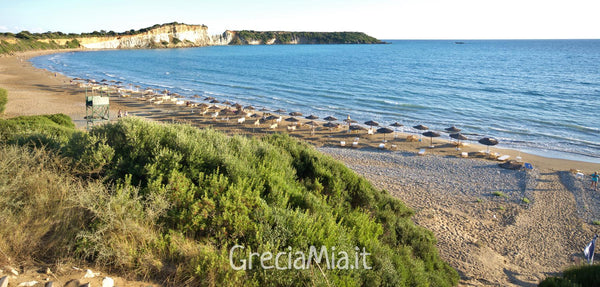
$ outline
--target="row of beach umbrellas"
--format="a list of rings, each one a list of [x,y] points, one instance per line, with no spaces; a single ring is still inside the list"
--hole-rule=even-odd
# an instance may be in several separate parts
[[[222,103],[220,104],[231,106],[237,109],[252,110],[256,110],[253,106],[249,105],[244,107],[240,104],[227,101],[222,102],[213,97],[210,96],[203,99],[206,101],[213,104]],[[412,127],[416,130],[423,131],[422,136],[430,137],[430,143],[432,146],[434,137],[441,137],[440,133],[434,131],[430,131],[428,126],[420,124]],[[450,137],[457,140],[460,145],[460,141],[468,140],[468,138],[462,134],[460,129],[459,129],[454,126],[444,129],[448,132]],[[499,143],[497,139],[490,137],[485,137],[478,140],[479,143],[487,146],[487,150],[489,153],[489,147],[496,145]],[[351,131],[367,130],[367,129],[359,125],[351,125],[358,122],[349,117],[343,120],[348,126]],[[328,122],[323,125],[323,126],[331,128],[336,128],[340,125],[333,122],[339,120],[333,116],[328,116],[323,119]],[[300,120],[296,118],[304,115],[300,112],[289,112],[290,117],[285,119],[285,121],[292,122],[299,122]],[[384,134],[384,142],[385,140],[385,135],[396,131],[387,127],[380,127],[375,132]],[[320,117],[311,114],[304,119],[312,120],[307,123],[314,127],[317,123],[313,121]],[[381,125],[378,122],[371,120],[363,123],[371,128]],[[106,84],[108,82],[121,85],[122,81],[109,80],[104,79],[99,82]],[[92,83],[96,83],[96,81],[88,79],[75,78],[72,80],[81,81],[86,81]],[[405,126],[397,122],[395,122],[389,126],[396,128]],[[285,113],[284,109],[278,109],[272,112],[280,114]],[[280,118],[276,116],[268,116],[266,120],[274,120]],[[162,93],[178,95],[166,90]],[[267,111],[269,110],[263,107],[260,111]],[[149,88],[146,90],[152,90],[154,93],[154,89]],[[136,88],[141,88],[138,84]],[[196,94],[194,97],[199,98]]]
[[[445,131],[448,132],[450,137],[457,140],[460,145],[460,141],[469,140],[466,136],[460,133],[462,130],[453,126],[445,129]],[[434,137],[441,137],[440,133],[433,131],[429,131],[429,127],[421,124],[413,126],[415,130],[426,131],[422,133],[423,136],[430,137],[431,145]],[[351,125],[358,122],[352,119],[349,116],[343,121],[347,123],[350,131],[366,130],[365,128],[359,125]],[[498,144],[498,140],[491,137],[483,137],[478,142],[487,146],[489,151],[489,147]],[[328,116],[322,119],[328,122],[322,126],[332,128],[340,126],[332,122],[339,120],[333,116]],[[384,142],[385,140],[385,135],[391,133],[395,132],[395,130],[385,127],[380,127],[375,132],[384,134]],[[294,117],[300,116],[304,115],[299,112],[292,112],[288,114],[293,117],[287,119],[285,121],[295,122],[300,121]],[[313,122],[320,117],[311,114],[304,118],[312,120],[306,124],[313,126],[317,123]],[[364,124],[372,128],[380,125],[378,122],[372,120],[364,122]],[[396,128],[404,126],[398,122],[395,122],[389,126]],[[280,110],[274,111],[280,113],[286,111]]]

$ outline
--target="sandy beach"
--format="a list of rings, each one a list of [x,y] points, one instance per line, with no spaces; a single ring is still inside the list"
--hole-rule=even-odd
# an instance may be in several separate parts
[[[591,221],[600,220],[600,191],[589,190],[589,174],[600,169],[600,164],[535,156],[516,151],[491,147],[492,152],[516,158],[533,165],[533,170],[512,170],[501,168],[498,161],[477,152],[487,147],[477,144],[464,145],[459,152],[449,140],[434,139],[435,148],[429,148],[429,139],[424,137],[422,141],[407,141],[408,134],[387,134],[385,149],[377,148],[383,140],[383,134],[366,135],[366,131],[347,133],[347,127],[333,130],[321,127],[314,129],[309,125],[302,125],[291,132],[287,127],[295,124],[283,121],[274,129],[270,129],[271,121],[253,125],[256,119],[248,117],[244,123],[238,123],[239,116],[235,115],[211,117],[210,112],[202,115],[198,107],[187,107],[173,103],[157,105],[131,97],[121,97],[114,92],[111,96],[111,120],[116,120],[117,110],[127,111],[131,115],[159,121],[188,123],[200,127],[211,127],[231,134],[260,135],[281,131],[311,143],[321,151],[341,161],[380,188],[385,189],[415,210],[414,222],[431,230],[438,240],[438,247],[443,258],[459,271],[462,286],[536,286],[539,281],[583,260],[582,249],[599,229]],[[0,87],[8,89],[9,97],[5,117],[42,114],[63,113],[70,116],[79,128],[85,128],[85,89],[72,84],[70,78],[32,67],[27,58],[57,51],[43,51],[0,57]],[[587,175],[582,181],[570,170],[578,170]],[[416,155],[420,149],[425,149],[425,156]],[[357,148],[350,146],[359,137]],[[460,157],[463,152],[468,153],[468,158]],[[340,147],[343,140],[347,145]],[[298,117],[305,123],[304,117]]]

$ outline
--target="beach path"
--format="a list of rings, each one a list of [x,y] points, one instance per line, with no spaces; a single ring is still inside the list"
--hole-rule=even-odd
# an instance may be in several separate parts
[[[460,286],[536,286],[542,280],[583,260],[582,250],[594,234],[592,227],[578,216],[575,196],[560,179],[560,172],[547,170],[529,172],[504,170],[496,165],[477,160],[452,159],[439,156],[422,157],[373,151],[357,151],[347,152],[343,149],[321,148],[324,152],[343,162],[349,167],[368,179],[377,187],[385,189],[415,210],[414,221],[434,233],[438,241],[437,245],[443,259],[460,272]],[[492,192],[502,190],[503,196],[495,196]],[[529,203],[521,201],[524,196],[528,197]]]

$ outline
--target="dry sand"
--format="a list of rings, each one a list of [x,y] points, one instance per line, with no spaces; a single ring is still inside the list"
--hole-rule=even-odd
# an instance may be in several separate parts
[[[458,270],[461,276],[461,286],[533,286],[540,280],[582,260],[582,248],[599,229],[590,222],[600,219],[600,194],[589,189],[589,177],[582,181],[568,171],[576,168],[587,174],[600,169],[600,164],[540,157],[503,149],[492,148],[493,152],[511,155],[512,159],[519,155],[536,168],[531,171],[516,171],[501,169],[496,161],[477,155],[477,151],[486,148],[477,144],[462,148],[460,152],[448,141],[433,139],[437,148],[429,149],[429,138],[419,142],[408,142],[405,135],[387,135],[386,151],[376,148],[383,139],[382,135],[346,133],[345,129],[333,130],[318,127],[312,135],[310,125],[289,133],[312,143],[322,151],[342,161],[357,172],[405,202],[416,211],[414,219],[416,223],[434,231],[442,257]],[[5,116],[62,113],[69,115],[80,128],[85,126],[84,90],[69,83],[71,79],[34,68],[25,59],[48,52],[35,52],[0,58],[0,86],[9,90],[9,100]],[[288,132],[286,126],[291,124],[284,122],[275,130],[268,129],[269,122],[256,127],[251,119],[242,124],[237,123],[238,116],[219,116],[216,120],[207,115],[200,115],[197,108],[189,108],[172,104],[155,105],[135,99],[112,96],[111,101],[111,114],[116,115],[116,110],[128,110],[129,114],[166,122],[180,122],[223,130],[230,134],[262,135],[275,132]],[[355,137],[360,137],[358,148],[339,147],[341,141],[351,144]],[[415,152],[424,147],[428,155],[418,157]],[[458,157],[463,150],[470,154],[468,159]],[[493,191],[501,191],[506,197],[493,196]],[[523,196],[530,200],[530,204],[522,203]],[[393,144],[396,151],[389,151]]]

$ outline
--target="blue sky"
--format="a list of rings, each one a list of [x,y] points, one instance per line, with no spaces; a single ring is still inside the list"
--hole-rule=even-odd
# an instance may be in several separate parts
[[[121,32],[174,21],[192,24],[206,24],[211,34],[219,34],[228,29],[307,31],[360,31],[381,39],[497,39],[600,38],[600,0],[569,0],[565,1],[545,0],[346,0],[262,0],[248,1],[236,0],[202,1],[164,0],[125,1],[107,0],[103,1],[47,0],[0,0],[0,31],[17,32],[23,30],[34,32],[56,31],[81,33],[103,30]]]

